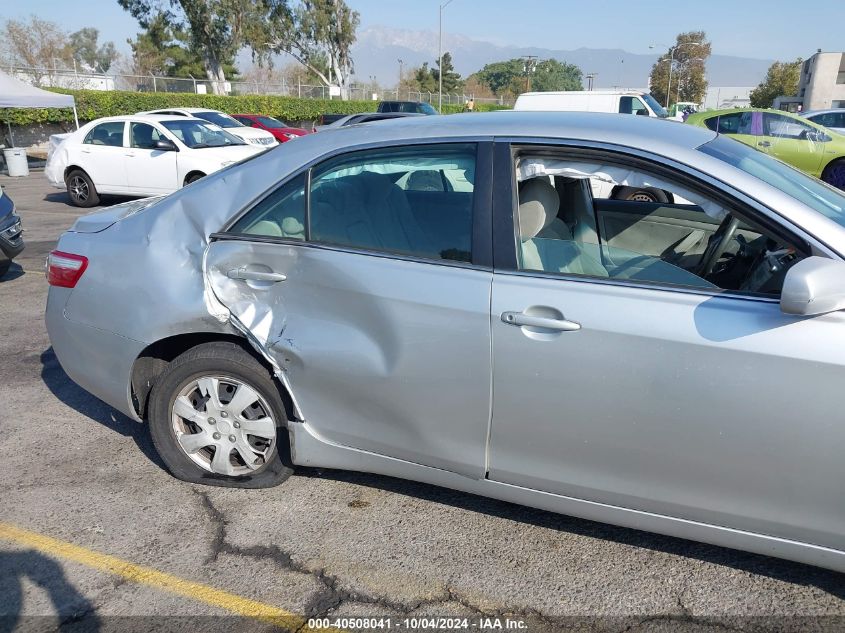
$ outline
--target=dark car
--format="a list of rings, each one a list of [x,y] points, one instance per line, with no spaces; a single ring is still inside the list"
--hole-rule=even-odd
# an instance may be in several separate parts
[[[15,212],[15,206],[11,199],[0,188],[0,278],[10,269],[12,259],[22,252],[24,248],[23,234],[20,217]]]
[[[251,127],[265,130],[269,132],[281,143],[283,143],[309,133],[307,130],[300,128],[290,126],[285,122],[273,117],[259,114],[233,114],[232,117],[244,125]]]
[[[401,112],[370,112],[343,116],[329,124],[315,127],[314,132],[357,124],[397,118],[423,116],[419,113]]]
[[[378,112],[382,113],[393,112],[414,113],[428,115],[434,115],[438,114],[437,110],[428,103],[409,101],[383,101],[378,104]]]

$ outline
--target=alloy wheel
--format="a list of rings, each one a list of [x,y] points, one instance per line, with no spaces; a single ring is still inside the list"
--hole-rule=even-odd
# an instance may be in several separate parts
[[[72,178],[70,182],[70,187],[69,187],[71,196],[78,202],[85,202],[89,196],[89,187],[85,179],[77,175]]]

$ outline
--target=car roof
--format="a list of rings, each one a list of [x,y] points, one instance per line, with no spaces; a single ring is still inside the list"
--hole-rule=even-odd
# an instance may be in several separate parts
[[[149,112],[176,111],[189,113],[191,114],[201,112],[217,112],[223,114],[227,114],[212,108],[184,107],[180,106],[171,107],[157,108]]]
[[[800,116],[805,116],[803,117],[814,115],[833,113],[840,113],[845,112],[845,108],[831,108],[827,109],[822,109],[806,111],[800,113]]]
[[[154,123],[158,122],[175,121],[184,121],[185,117],[163,114],[154,114],[138,113],[140,114],[122,115],[105,117],[92,121],[92,123],[115,122],[135,121],[150,122]]]
[[[342,127],[345,144],[386,142],[421,141],[428,139],[451,139],[485,137],[504,137],[550,139],[566,139],[626,145],[634,148],[671,156],[679,146],[693,149],[715,138],[716,134],[708,129],[650,117],[637,117],[613,113],[498,111],[494,112],[442,115],[393,117],[376,125],[353,125]],[[333,135],[309,135],[309,144],[325,144],[325,150],[334,149],[338,136]]]

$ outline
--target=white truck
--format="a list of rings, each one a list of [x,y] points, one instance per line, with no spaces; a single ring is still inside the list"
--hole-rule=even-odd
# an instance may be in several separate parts
[[[632,114],[661,118],[666,118],[668,113],[651,95],[644,91],[632,90],[596,90],[592,91],[563,91],[522,93],[516,100],[514,110],[529,111],[575,111]]]

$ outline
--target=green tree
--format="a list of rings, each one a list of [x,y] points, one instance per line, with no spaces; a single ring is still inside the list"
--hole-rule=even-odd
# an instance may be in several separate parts
[[[127,40],[132,50],[133,72],[137,74],[176,77],[202,77],[205,73],[205,67],[202,56],[190,48],[190,39],[184,31],[172,27],[163,15],[157,15],[148,25],[144,31],[138,34],[134,40]],[[237,74],[233,57],[223,61],[224,76],[230,77]]]
[[[553,59],[538,61],[531,68],[524,59],[517,58],[509,60],[488,64],[479,71],[468,78],[488,87],[494,94],[513,96],[524,92],[529,88],[535,91],[582,90],[582,71],[578,66]]]
[[[539,91],[582,90],[582,70],[574,64],[564,63],[554,59],[548,59],[537,63],[531,75],[530,80],[531,90]]]
[[[266,45],[271,18],[277,15],[286,15],[287,7],[285,0],[252,0],[247,2],[240,0],[118,0],[118,4],[133,15],[146,30],[157,17],[176,32],[184,33],[190,50],[200,56],[206,76],[211,82],[213,93],[218,94],[223,93],[223,83],[226,79],[225,66],[242,48],[249,47],[260,62],[270,56]]]
[[[442,57],[443,69],[442,89],[446,93],[455,92],[462,89],[463,83],[460,74],[455,71],[453,66],[451,54],[448,52],[444,52]],[[430,72],[436,91],[440,87],[440,59],[434,61],[438,68],[432,68]]]
[[[356,40],[360,17],[359,12],[351,10],[344,0],[304,0],[292,12],[282,0],[275,0],[275,6],[269,22],[271,32],[269,40],[274,51],[288,53],[317,76],[326,86],[338,85],[342,100],[348,100],[354,66],[350,50]]]
[[[69,35],[69,46],[72,57],[77,63],[100,72],[106,72],[118,56],[114,43],[110,41],[100,45],[98,41],[99,37],[98,29],[91,27],[86,27]]]
[[[750,102],[752,107],[765,108],[771,107],[778,96],[793,96],[798,93],[798,89],[803,60],[799,58],[792,62],[776,62],[771,65],[764,80],[750,93]]]
[[[653,65],[650,76],[650,93],[661,104],[685,101],[700,103],[704,100],[707,88],[705,69],[706,61],[711,53],[711,46],[704,31],[693,31],[678,34],[675,42],[659,60]],[[671,85],[670,82],[670,66],[671,68]]]
[[[7,20],[0,36],[3,56],[13,64],[25,67],[27,73],[33,77],[35,83],[40,84],[44,76],[52,76],[55,68],[68,66],[71,61],[69,53],[67,34],[56,23],[33,16],[27,21]]]
[[[437,83],[434,77],[434,69],[429,68],[428,62],[424,62],[421,66],[413,70],[412,74],[414,81],[414,90],[421,92],[436,92],[438,88]]]
[[[496,62],[485,65],[481,70],[471,76],[471,78],[486,86],[494,93],[498,95],[513,94],[513,90],[520,78],[523,78],[522,82],[524,87],[524,62],[520,59],[511,59],[511,60]],[[525,91],[518,88],[517,91]]]

